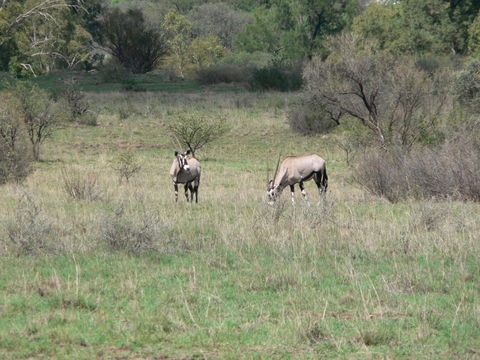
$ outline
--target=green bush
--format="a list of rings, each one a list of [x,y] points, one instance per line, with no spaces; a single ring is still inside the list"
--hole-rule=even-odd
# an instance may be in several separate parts
[[[300,65],[288,66],[274,64],[263,68],[254,70],[252,76],[249,81],[249,88],[254,91],[278,90],[279,91],[292,91],[300,89],[303,84],[302,73],[302,69]]]
[[[235,65],[223,64],[218,64],[211,67],[199,70],[196,74],[196,79],[200,84],[205,85],[223,83],[239,83],[244,82],[250,77],[251,73],[249,69],[239,66]]]
[[[141,92],[146,91],[145,87],[140,84],[134,77],[130,76],[130,77],[123,78],[121,82],[122,86],[122,89],[126,91]]]
[[[459,103],[476,113],[480,113],[480,59],[474,59],[467,63],[465,69],[459,72],[455,80],[454,87],[454,93]]]

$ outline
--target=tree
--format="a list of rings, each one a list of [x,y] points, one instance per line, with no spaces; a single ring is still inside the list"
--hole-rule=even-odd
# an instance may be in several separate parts
[[[358,2],[353,0],[271,0],[266,6],[255,9],[253,23],[246,25],[245,31],[238,35],[236,42],[238,49],[251,52],[256,51],[267,51],[275,54],[281,58],[292,60],[299,60],[319,54],[325,55],[325,49],[323,44],[324,39],[329,35],[337,33],[349,25],[358,8]]]
[[[192,39],[192,26],[190,21],[184,16],[178,13],[175,9],[171,9],[165,16],[161,26],[162,30],[165,34],[167,39],[167,44],[170,54],[170,62],[174,63],[175,69],[179,76],[184,77],[185,73],[185,68],[188,62],[189,54],[189,49]]]
[[[89,46],[91,39],[90,34],[77,24],[69,9],[78,9],[82,6],[75,1],[68,3],[64,0],[35,0],[22,2],[6,0],[0,8],[0,49],[2,66],[4,70],[9,70],[19,75],[35,75],[48,72],[57,67],[73,67],[89,57]]]
[[[180,114],[176,116],[174,121],[168,125],[168,130],[175,142],[191,151],[193,156],[195,156],[195,152],[208,144],[221,137],[228,129],[225,118],[223,117],[207,118],[207,117],[197,113],[193,113],[191,114]]]
[[[192,24],[192,32],[194,37],[204,39],[212,35],[217,36],[224,47],[230,50],[233,50],[233,40],[237,34],[243,30],[245,26],[249,21],[249,16],[245,13],[234,10],[228,5],[224,3],[207,3],[193,8],[189,14],[189,18]]]
[[[362,39],[372,41],[376,44],[379,49],[386,50],[396,54],[413,54],[417,55],[434,54],[441,54],[446,55],[454,53],[465,54],[467,50],[467,41],[469,28],[480,8],[480,2],[473,0],[403,0],[382,3],[371,2],[359,16],[354,19],[352,29],[359,34]]]
[[[191,68],[194,71],[207,68],[215,64],[226,55],[227,51],[221,44],[218,38],[214,35],[208,35],[205,39],[201,39],[197,38],[193,40],[190,46],[190,60],[192,64]]]
[[[58,113],[53,102],[46,91],[39,89],[36,85],[20,84],[15,89],[15,93],[21,104],[24,125],[27,136],[32,146],[32,153],[35,161],[40,160],[40,146],[51,136],[58,126]]]
[[[412,60],[404,59],[395,59],[384,54],[366,50],[359,51],[361,42],[355,34],[344,34],[335,43],[337,47],[331,49],[331,60],[323,61],[318,58],[308,64],[304,72],[304,77],[307,83],[306,88],[309,93],[335,109],[357,120],[375,134],[378,141],[383,147],[393,143],[409,147],[431,131],[447,100],[445,88],[449,86],[447,81],[438,81],[445,84],[439,88],[436,82],[426,73],[416,68]]]
[[[167,43],[162,33],[148,26],[142,12],[137,9],[130,9],[124,12],[116,7],[106,14],[104,21],[105,35],[108,41],[108,47],[112,55],[116,57],[125,67],[134,73],[145,73],[151,71],[167,53]]]

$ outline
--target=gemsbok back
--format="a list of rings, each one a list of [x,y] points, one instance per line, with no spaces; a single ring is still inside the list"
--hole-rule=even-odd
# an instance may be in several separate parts
[[[294,203],[294,185],[298,183],[304,200],[308,201],[304,185],[304,181],[314,180],[319,191],[320,197],[326,193],[328,185],[328,178],[326,170],[326,161],[319,156],[314,154],[299,156],[290,156],[284,159],[279,167],[280,157],[278,160],[273,180],[269,180],[267,188],[268,203],[271,205],[279,196],[285,187],[290,186],[292,198],[292,203]]]
[[[182,153],[175,150],[175,157],[170,170],[170,174],[175,190],[175,201],[178,202],[178,184],[184,184],[185,194],[186,200],[193,202],[193,196],[195,193],[195,202],[198,203],[198,189],[200,184],[201,168],[200,164],[197,159],[189,156],[190,150]],[[189,189],[190,191],[190,199],[188,193]]]

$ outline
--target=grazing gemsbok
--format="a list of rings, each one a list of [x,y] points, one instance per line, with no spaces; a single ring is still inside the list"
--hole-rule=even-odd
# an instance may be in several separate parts
[[[314,154],[299,156],[291,156],[284,159],[279,168],[279,157],[273,180],[269,180],[267,190],[268,202],[271,206],[286,186],[290,186],[292,198],[292,203],[294,203],[294,185],[298,183],[303,197],[307,202],[307,198],[304,186],[304,182],[313,179],[319,189],[320,196],[327,191],[328,183],[328,178],[326,170],[326,161],[319,156]]]
[[[175,201],[178,201],[178,184],[184,184],[185,194],[186,200],[193,202],[193,196],[195,193],[195,202],[198,203],[198,190],[200,182],[201,170],[200,163],[195,158],[187,156],[190,154],[190,150],[182,153],[175,151],[175,157],[170,170],[170,174],[175,190]],[[188,194],[188,190],[190,190],[190,200]]]

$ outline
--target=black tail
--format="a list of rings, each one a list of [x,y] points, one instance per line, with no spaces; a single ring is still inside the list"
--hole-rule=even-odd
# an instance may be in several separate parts
[[[328,178],[327,174],[326,167],[324,167],[322,177],[322,186],[323,192],[327,193],[326,192],[328,187]]]

